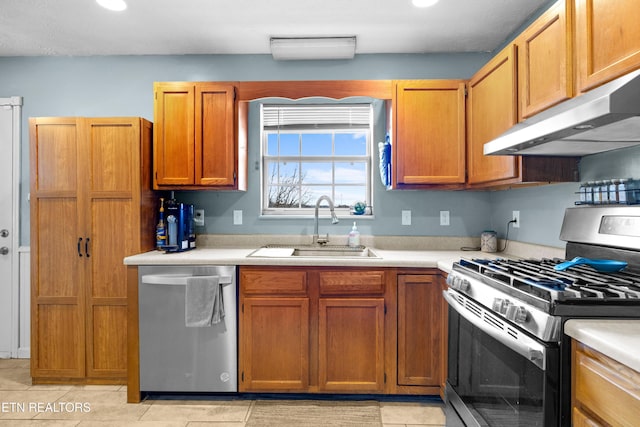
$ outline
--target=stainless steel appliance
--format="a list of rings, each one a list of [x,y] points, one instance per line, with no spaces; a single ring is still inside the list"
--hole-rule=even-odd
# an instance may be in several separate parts
[[[567,242],[566,258],[582,257],[625,261],[628,265],[620,272],[600,272],[588,264],[575,265],[561,272],[555,268],[566,260],[556,259],[497,260],[463,259],[454,264],[444,296],[449,304],[449,335],[448,376],[445,394],[448,426],[546,426],[570,426],[570,339],[563,334],[563,322],[571,318],[640,318],[640,207],[612,207],[584,207],[567,209],[560,237]]]
[[[139,266],[139,331],[140,353],[140,388],[143,393],[158,392],[237,392],[237,286],[235,266],[176,266]],[[217,280],[222,289],[224,316],[220,322],[206,327],[186,327],[185,293],[188,278],[193,276],[217,276]]]
[[[484,145],[484,155],[533,155],[556,156],[580,156],[632,146],[640,144],[640,69],[555,106],[515,125],[508,131]]]

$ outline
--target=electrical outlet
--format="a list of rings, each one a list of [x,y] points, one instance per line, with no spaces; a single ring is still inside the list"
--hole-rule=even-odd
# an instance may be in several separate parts
[[[450,224],[450,212],[448,211],[440,211],[440,225],[443,226],[449,226]]]
[[[233,213],[233,224],[236,225],[242,225],[243,221],[243,211],[241,210],[234,210]]]
[[[512,216],[512,220],[515,220],[514,224],[513,222],[513,227],[516,228],[520,228],[520,211],[513,211]]]
[[[194,224],[197,226],[203,226],[205,225],[204,218],[204,209],[195,209],[194,214]]]
[[[411,225],[411,210],[402,210],[402,217],[401,221],[402,225]]]

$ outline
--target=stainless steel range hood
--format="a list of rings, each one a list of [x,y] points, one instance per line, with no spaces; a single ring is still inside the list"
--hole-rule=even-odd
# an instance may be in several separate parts
[[[500,136],[484,145],[484,155],[529,155],[552,156],[580,156],[618,149],[640,144],[640,69],[542,112],[516,125]]]

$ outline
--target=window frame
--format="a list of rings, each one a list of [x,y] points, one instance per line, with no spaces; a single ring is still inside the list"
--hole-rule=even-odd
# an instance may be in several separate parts
[[[342,124],[332,125],[324,123],[319,125],[303,124],[298,124],[266,129],[263,122],[263,107],[278,107],[280,104],[260,103],[260,207],[261,217],[273,218],[292,217],[314,217],[315,199],[309,207],[287,208],[282,207],[274,208],[268,206],[269,198],[270,164],[283,161],[298,163],[298,172],[302,163],[332,163],[330,183],[316,183],[306,184],[310,187],[331,187],[331,194],[326,194],[334,200],[336,216],[343,217],[352,215],[353,204],[355,200],[349,202],[349,207],[338,207],[339,201],[335,200],[336,188],[352,186],[360,186],[364,188],[366,200],[361,200],[368,206],[373,206],[373,185],[374,149],[373,145],[374,135],[373,103],[368,102],[353,104],[334,104],[335,107],[343,107],[351,105],[364,106],[368,107],[368,125],[348,125]],[[291,134],[298,134],[299,155],[271,156],[267,155],[269,135],[286,133]],[[361,132],[365,133],[365,140],[366,153],[362,155],[335,155],[336,134]],[[307,134],[322,134],[328,132],[331,136],[331,155],[302,155],[302,135]],[[336,163],[363,163],[365,168],[363,183],[336,183]],[[312,105],[317,105],[328,109],[331,105],[325,104],[300,104],[300,108]],[[324,208],[320,213],[322,217],[329,216]],[[371,209],[367,209],[367,213],[360,216],[371,216]],[[298,185],[304,188],[304,184],[299,178]],[[297,107],[291,104],[286,104],[286,108]],[[325,202],[320,206],[326,206]]]

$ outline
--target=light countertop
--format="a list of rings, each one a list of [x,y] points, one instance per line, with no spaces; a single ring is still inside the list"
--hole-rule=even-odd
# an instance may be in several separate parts
[[[571,319],[566,322],[564,330],[566,334],[586,345],[615,360],[639,372],[640,372],[640,320],[626,319]]]
[[[453,263],[463,257],[470,258],[499,258],[507,255],[498,253],[486,253],[478,251],[432,250],[394,250],[371,248],[378,257],[300,257],[296,256],[276,257],[253,257],[247,256],[258,248],[251,248],[197,248],[193,250],[177,253],[167,253],[156,251],[152,251],[128,257],[123,261],[127,265],[200,265],[204,264],[215,265],[274,265],[293,266],[297,265],[320,266],[353,267],[395,267],[418,268],[438,268],[449,273]]]
[[[286,265],[374,267],[438,268],[449,273],[454,262],[464,258],[517,258],[564,257],[564,249],[542,246],[510,241],[505,252],[489,253],[476,250],[461,250],[479,245],[479,239],[462,237],[418,236],[361,236],[361,242],[375,253],[378,257],[354,257],[350,258],[332,257],[300,257],[296,256],[278,257],[248,257],[252,252],[265,245],[274,243],[296,245],[309,243],[309,236],[257,235],[204,235],[198,237],[198,248],[184,252],[167,254],[159,251],[152,251],[124,258],[125,265],[251,265]],[[331,244],[347,244],[337,236],[331,238]],[[504,241],[499,243],[504,247]]]

